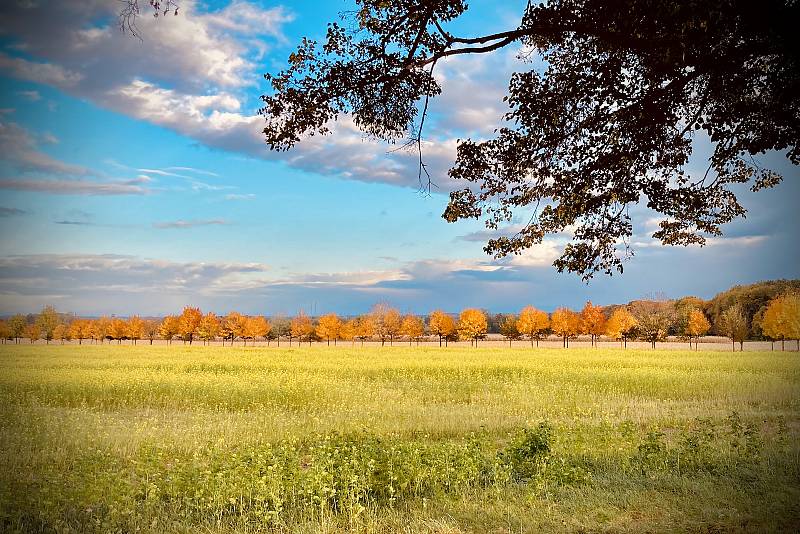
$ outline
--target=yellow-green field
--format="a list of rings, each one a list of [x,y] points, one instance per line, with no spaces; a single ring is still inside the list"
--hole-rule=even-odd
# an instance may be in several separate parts
[[[0,532],[163,532],[358,531],[377,532],[796,531],[800,526],[800,360],[797,353],[650,351],[606,349],[542,349],[375,347],[262,348],[2,345],[0,353]]]

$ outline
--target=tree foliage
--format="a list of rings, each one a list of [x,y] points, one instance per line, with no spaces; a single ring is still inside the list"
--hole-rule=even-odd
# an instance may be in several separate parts
[[[580,332],[584,334],[589,334],[591,338],[591,344],[594,345],[597,338],[605,333],[606,327],[606,319],[602,307],[593,305],[591,301],[587,301],[580,315]]]
[[[573,230],[573,240],[553,265],[589,278],[595,273],[620,271],[632,252],[627,243],[634,230],[628,207],[641,202],[664,217],[653,237],[671,245],[704,244],[706,236],[721,235],[723,224],[746,214],[733,189],[748,182],[754,191],[777,184],[782,177],[758,164],[752,157],[769,150],[786,151],[790,162],[800,164],[800,61],[794,41],[800,3],[790,0],[774,0],[758,3],[736,0],[672,2],[667,0],[551,0],[528,3],[516,27],[490,35],[462,36],[449,31],[450,23],[468,10],[465,0],[357,0],[358,8],[344,24],[330,24],[323,44],[304,38],[282,72],[265,75],[273,90],[263,97],[266,141],[273,150],[287,150],[307,135],[329,133],[330,122],[346,114],[368,135],[393,142],[405,138],[419,149],[428,100],[442,92],[433,72],[440,59],[460,55],[488,53],[512,45],[524,59],[539,57],[545,68],[538,69],[524,61],[510,79],[506,101],[509,108],[493,139],[461,141],[450,176],[470,185],[451,194],[445,220],[482,219],[493,230],[525,211],[528,222],[517,234],[490,239],[484,249],[495,257],[516,253],[542,242],[547,235]],[[713,147],[706,172],[696,176],[687,171],[694,136],[707,135]],[[427,171],[420,153],[420,181]]]
[[[512,314],[508,314],[503,316],[500,322],[499,329],[501,335],[508,340],[510,347],[512,342],[519,339],[523,336],[518,327],[519,320]]]
[[[441,310],[435,310],[430,314],[429,323],[429,331],[439,337],[439,345],[441,345],[444,340],[446,345],[449,338],[453,335],[456,330],[456,324],[453,317]]]
[[[557,335],[562,338],[564,347],[568,347],[569,343],[569,339],[577,335],[580,331],[580,315],[571,310],[562,307],[555,310],[551,317],[551,330]]]
[[[654,349],[657,343],[665,340],[675,320],[675,309],[671,302],[664,300],[644,300],[642,301],[637,301],[631,304],[631,311],[636,319],[637,323],[637,333],[640,338],[651,343]]]
[[[719,320],[719,330],[731,340],[735,350],[735,343],[740,342],[740,350],[742,350],[744,341],[747,337],[749,332],[747,319],[742,304],[734,304],[722,313]]]
[[[536,341],[536,346],[544,333],[550,326],[550,321],[546,312],[537,309],[531,306],[527,306],[521,310],[517,327],[521,334],[528,336],[531,341],[531,346]]]
[[[425,335],[425,325],[423,320],[417,316],[412,314],[409,314],[403,317],[400,328],[400,334],[408,338],[410,346],[412,341],[417,341]]]
[[[329,346],[332,338],[335,342],[340,336],[342,327],[342,323],[336,314],[333,313],[321,316],[319,322],[316,328],[316,333],[319,338],[327,340]]]
[[[478,340],[486,334],[488,325],[486,314],[481,310],[474,308],[469,308],[464,310],[460,313],[458,323],[456,329],[460,339],[471,340],[477,346]]]
[[[631,314],[627,307],[623,307],[615,309],[606,323],[605,328],[605,334],[613,339],[617,339],[622,340],[624,346],[626,346],[628,340],[634,335],[637,324],[635,317]]]
[[[698,309],[694,309],[689,312],[686,329],[686,333],[691,346],[691,340],[695,338],[695,345],[697,349],[697,340],[708,332],[710,328],[710,323],[703,312]]]

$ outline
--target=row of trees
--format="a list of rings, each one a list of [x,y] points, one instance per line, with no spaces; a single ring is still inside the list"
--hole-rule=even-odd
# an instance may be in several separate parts
[[[440,345],[457,340],[468,340],[474,345],[487,336],[491,319],[484,311],[473,308],[462,311],[457,317],[440,310],[433,311],[426,319],[412,314],[402,315],[397,309],[385,304],[377,304],[369,313],[344,320],[332,312],[315,319],[301,312],[294,318],[249,316],[234,312],[221,316],[187,305],[180,315],[170,315],[160,320],[144,319],[139,317],[86,319],[63,316],[49,305],[31,321],[20,314],[0,323],[0,338],[17,342],[23,337],[33,342],[39,339],[82,342],[87,339],[97,342],[147,339],[151,343],[158,338],[171,342],[177,339],[190,344],[198,340],[205,343],[220,339],[222,343],[240,341],[244,344],[262,339],[280,345],[281,339],[309,343],[316,341],[336,344],[340,341],[360,342],[375,339],[392,344],[399,339],[417,343],[426,336],[437,336]],[[698,303],[687,298],[677,302],[661,300],[636,301],[628,305],[603,308],[588,302],[579,313],[562,306],[551,314],[528,305],[518,314],[506,314],[497,319],[499,333],[509,342],[525,339],[538,346],[540,340],[552,335],[558,336],[566,348],[578,335],[588,336],[593,347],[601,337],[618,340],[624,348],[629,340],[636,339],[649,342],[653,347],[675,332],[691,346],[710,331],[712,324]],[[783,349],[787,339],[800,339],[800,292],[789,292],[771,299],[760,319],[764,335],[773,341],[781,341]],[[720,313],[716,328],[742,349],[749,331],[746,311],[741,304],[735,303]]]

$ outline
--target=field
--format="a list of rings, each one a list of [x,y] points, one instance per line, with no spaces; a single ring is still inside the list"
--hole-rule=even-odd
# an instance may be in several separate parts
[[[443,532],[664,532],[796,531],[800,526],[800,359],[797,352],[658,351],[613,349],[380,347],[245,348],[186,346],[48,346],[2,345],[0,353],[0,532]]]

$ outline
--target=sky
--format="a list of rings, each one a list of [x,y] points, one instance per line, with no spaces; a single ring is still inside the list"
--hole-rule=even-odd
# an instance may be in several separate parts
[[[482,252],[488,233],[479,221],[449,224],[441,218],[450,190],[459,186],[447,177],[458,139],[490,137],[505,109],[502,100],[511,72],[538,67],[507,48],[491,55],[457,57],[436,66],[444,94],[434,100],[423,149],[438,187],[432,195],[420,195],[415,155],[366,138],[344,117],[334,126],[332,135],[307,139],[288,152],[270,153],[263,140],[259,97],[268,90],[262,74],[279,71],[302,36],[322,39],[327,24],[355,5],[352,1],[180,2],[179,16],[139,18],[141,41],[116,29],[116,0],[5,0],[0,6],[0,314],[37,311],[46,304],[81,315],[164,315],[191,304],[216,313],[362,313],[378,302],[389,302],[405,312],[424,313],[436,308],[455,311],[469,306],[510,313],[530,304],[549,311],[563,305],[578,308],[588,299],[598,304],[622,303],[655,293],[708,298],[730,286],[769,279],[800,277],[800,170],[779,154],[765,154],[759,163],[784,174],[784,183],[774,189],[740,197],[749,215],[724,227],[726,237],[710,239],[706,247],[664,247],[650,238],[659,218],[642,207],[634,208],[634,254],[621,276],[598,275],[586,285],[576,274],[557,273],[551,264],[567,241],[559,235],[519,256],[494,260]],[[518,23],[525,2],[476,0],[453,28],[466,35],[503,30]],[[699,137],[695,142],[698,158],[688,170],[699,173],[711,145]]]

